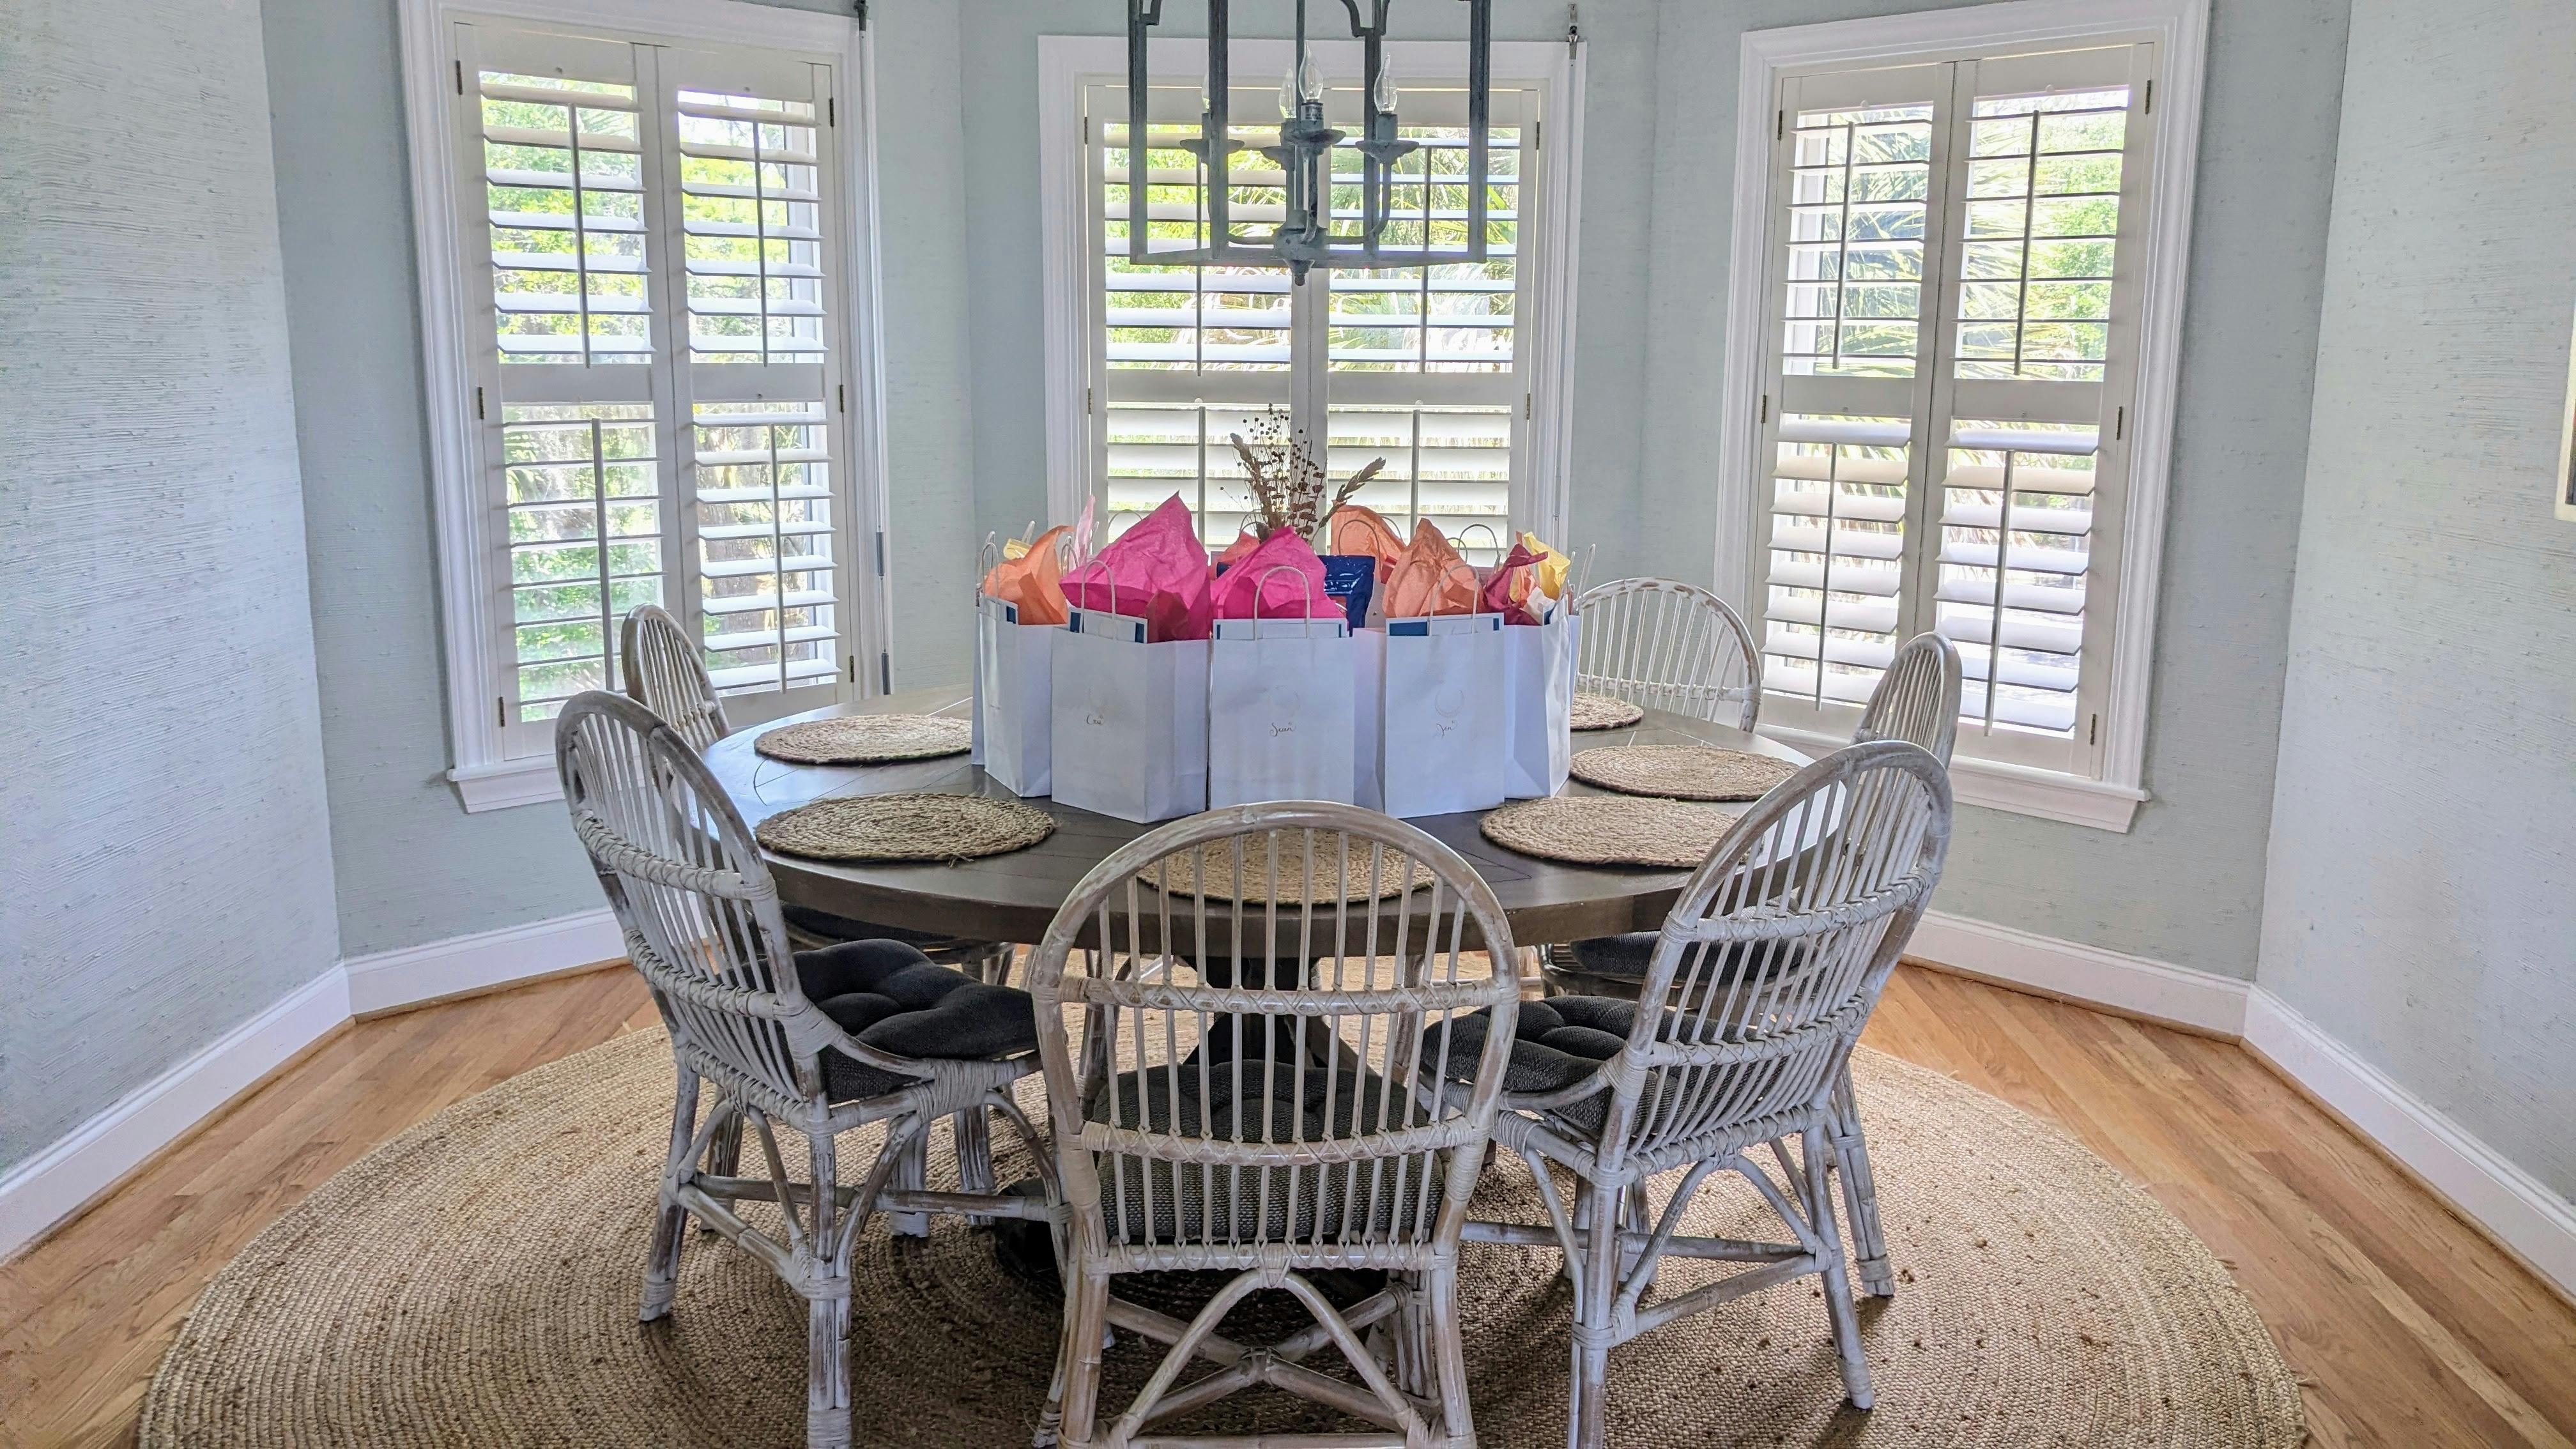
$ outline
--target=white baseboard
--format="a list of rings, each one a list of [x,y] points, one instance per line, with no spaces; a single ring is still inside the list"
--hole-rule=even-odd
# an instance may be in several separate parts
[[[2243,1040],[2247,1048],[2303,1089],[2408,1170],[2525,1265],[2572,1300],[2576,1300],[2576,1207],[2370,1063],[2269,991],[2258,987],[2252,992]]]
[[[2145,958],[1939,912],[1926,912],[1909,943],[1905,955],[1957,972],[2080,1004],[2101,1007],[2232,1039],[2244,1035],[2250,983]]]
[[[0,1176],[0,1261],[6,1258],[88,1204],[172,1142],[315,1041],[350,1019],[347,980],[336,965],[132,1092],[55,1143]]]
[[[601,909],[347,959],[350,1014],[362,1017],[554,974],[624,957],[625,943],[611,911]]]
[[[314,1041],[353,1018],[562,973],[624,956],[624,943],[610,911],[604,909],[348,959],[235,1028],[0,1177],[0,1261],[4,1261],[58,1225]]]

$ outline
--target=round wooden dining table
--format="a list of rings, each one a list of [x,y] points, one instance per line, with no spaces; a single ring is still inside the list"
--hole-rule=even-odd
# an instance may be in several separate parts
[[[980,940],[1035,943],[1079,881],[1113,851],[1152,828],[1032,797],[1024,802],[1053,816],[1057,828],[1043,843],[1009,854],[957,863],[843,864],[765,853],[781,897],[785,902],[878,924]],[[1478,828],[1483,812],[1464,812],[1409,821],[1466,858],[1493,888],[1519,946],[1546,944],[1659,928],[1690,872],[1674,870],[1562,864],[1523,855],[1486,841]],[[965,714],[969,706],[964,689],[915,690],[857,704],[827,707],[733,732],[706,752],[706,762],[748,824],[822,797],[924,791],[1020,799],[961,754],[929,760],[863,767],[798,765],[762,757],[752,748],[756,737],[782,723],[860,713],[892,712]],[[1803,765],[1808,757],[1777,742],[1722,725],[1650,710],[1635,727],[1576,734],[1575,750],[1629,744],[1705,744],[1767,755]],[[1572,781],[1563,793],[1603,793]]]

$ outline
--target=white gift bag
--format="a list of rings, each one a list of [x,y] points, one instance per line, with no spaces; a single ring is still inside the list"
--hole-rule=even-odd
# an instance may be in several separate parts
[[[1381,628],[1367,628],[1356,631],[1352,641],[1354,704],[1352,719],[1354,778],[1352,802],[1366,808],[1384,811],[1384,795],[1381,766],[1384,731],[1383,706],[1387,635]]]
[[[1052,794],[1059,803],[1134,822],[1147,823],[1197,813],[1207,804],[1209,643],[1205,640],[1147,643],[1144,619],[1076,609],[1052,645]]]
[[[1051,792],[1052,664],[1055,640],[1065,632],[1061,626],[1020,624],[1017,605],[980,594],[976,600],[975,759],[993,780],[1021,796],[1044,796]]]
[[[1571,751],[1570,727],[1579,617],[1560,605],[1540,626],[1506,626],[1502,631],[1505,650],[1505,793],[1514,799],[1555,795],[1568,779]]]
[[[1356,802],[1354,641],[1346,621],[1333,610],[1321,618],[1217,619],[1209,646],[1208,713],[1208,803],[1210,807],[1275,800]]]
[[[1388,619],[1384,640],[1379,771],[1384,812],[1403,818],[1491,809],[1505,800],[1504,737],[1505,658],[1502,615],[1481,613]]]

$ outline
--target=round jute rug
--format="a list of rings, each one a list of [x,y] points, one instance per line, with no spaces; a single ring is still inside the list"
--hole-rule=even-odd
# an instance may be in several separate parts
[[[756,737],[752,747],[761,755],[789,763],[843,765],[883,764],[966,753],[972,746],[972,722],[964,719],[914,714],[875,714],[842,716],[779,726]]]
[[[641,1327],[634,1314],[673,1088],[664,1038],[647,1030],[526,1074],[431,1119],[338,1175],[264,1233],[212,1282],[161,1367],[142,1414],[142,1449],[231,1449],[235,1446],[769,1446],[802,1443],[807,1316],[771,1272],[716,1238],[690,1235],[673,1318]],[[1900,1282],[1896,1297],[1861,1309],[1879,1406],[1866,1415],[1845,1407],[1815,1280],[1774,1287],[1612,1350],[1608,1441],[1621,1449],[1716,1445],[2293,1447],[2305,1437],[2298,1387],[2224,1267],[2179,1222],[2080,1146],[2014,1108],[1922,1069],[1864,1050],[1854,1066]],[[941,1218],[925,1243],[870,1228],[855,1264],[855,1436],[859,1444],[1001,1449],[1026,1444],[1048,1384],[1059,1322],[1056,1298],[1002,1268],[987,1234]],[[1554,1252],[1469,1245],[1460,1273],[1472,1399],[1481,1443],[1500,1449],[1561,1445],[1569,1306]],[[1339,1428],[1321,1410],[1262,1393],[1227,1399],[1176,1432]],[[1527,1172],[1508,1159],[1487,1172],[1477,1214],[1542,1218]],[[1701,1196],[1693,1231],[1756,1230],[1762,1211],[1742,1184]],[[1105,1403],[1124,1405],[1155,1356],[1123,1333],[1106,1360]],[[1658,1290],[1684,1291],[1717,1265],[1668,1265]],[[1026,1173],[1026,1160],[1005,1149],[996,1165],[1005,1181]],[[1285,1326],[1276,1307],[1247,1302],[1236,1312]],[[855,1172],[868,1156],[854,1139],[841,1157]]]

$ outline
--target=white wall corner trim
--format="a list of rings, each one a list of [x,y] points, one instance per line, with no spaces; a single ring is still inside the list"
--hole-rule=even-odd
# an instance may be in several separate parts
[[[602,909],[347,959],[258,1013],[0,1177],[0,1261],[4,1261],[98,1198],[193,1128],[228,1108],[256,1083],[336,1028],[359,1017],[586,968],[625,957],[625,942],[610,910]]]
[[[2268,990],[2252,990],[2242,1037],[2247,1048],[2406,1168],[2471,1223],[2571,1301],[2576,1303],[2576,1206],[2367,1061]]]
[[[347,977],[336,965],[185,1058],[0,1178],[0,1262],[100,1196],[157,1153],[314,1042],[350,1019]]]
[[[351,958],[346,963],[349,1014],[362,1017],[623,959],[626,949],[622,933],[610,910],[605,908]]]
[[[484,686],[507,628],[488,593],[487,552],[494,546],[480,488],[484,425],[475,417],[474,313],[458,235],[457,131],[451,123],[452,21],[476,15],[565,25],[579,30],[794,50],[835,60],[833,87],[850,136],[841,150],[849,215],[845,323],[839,340],[849,360],[847,403],[853,540],[877,539],[877,559],[890,546],[884,420],[885,393],[876,226],[873,41],[852,16],[816,13],[739,0],[397,0],[427,410],[448,720],[454,767],[447,773],[468,813],[560,799],[551,754],[512,757]],[[855,574],[853,656],[881,661],[848,684],[843,697],[879,695],[890,647],[891,581],[882,568]]]
[[[1741,43],[1718,476],[1718,519],[1714,579],[1719,593],[1755,619],[1753,500],[1761,486],[1759,400],[1765,388],[1766,266],[1741,260],[1764,257],[1768,239],[1774,100],[1781,75],[1795,70],[1873,60],[2124,36],[2153,38],[2158,46],[2154,101],[2161,123],[2151,179],[2136,400],[2141,425],[2134,430],[2100,780],[2008,769],[1984,790],[1962,778],[1960,798],[1984,806],[2124,832],[2141,790],[2197,161],[2210,0],[2001,0],[1943,10],[1750,31]]]
[[[2247,982],[2106,949],[1935,911],[1925,913],[1908,945],[1906,956],[1953,972],[2084,1005],[2097,1006],[2232,1039],[2243,1035],[2250,986]]]

